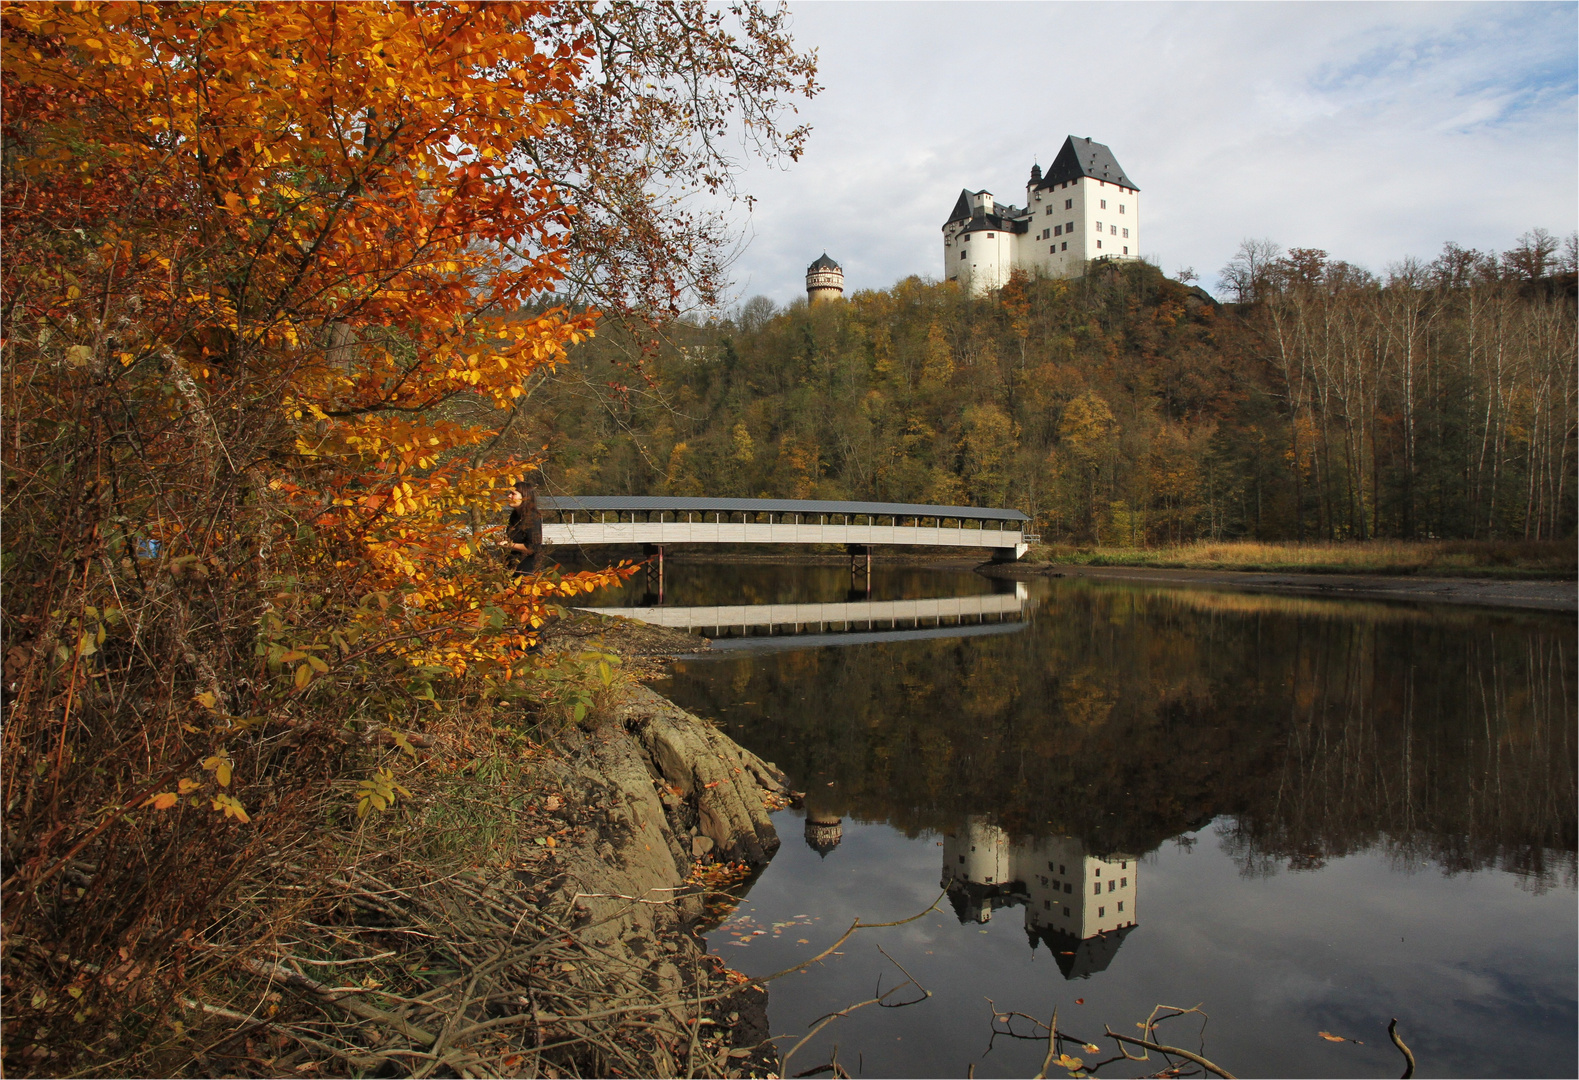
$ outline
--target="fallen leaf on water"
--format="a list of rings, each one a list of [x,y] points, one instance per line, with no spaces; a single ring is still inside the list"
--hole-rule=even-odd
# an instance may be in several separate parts
[[[1082,1005],[1086,1002],[1084,998],[1076,998],[1074,1003],[1078,1005]]]
[[[797,939],[797,944],[809,944],[809,939]]]
[[[1363,1041],[1356,1039],[1352,1039],[1325,1031],[1319,1031],[1318,1036],[1328,1041],[1335,1042],[1352,1042],[1363,1045]]]
[[[1072,956],[1076,954],[1072,951],[1062,951],[1059,955]]]
[[[1100,1052],[1100,1047],[1095,1044],[1085,1044],[1084,1048],[1087,1052],[1094,1053]]]

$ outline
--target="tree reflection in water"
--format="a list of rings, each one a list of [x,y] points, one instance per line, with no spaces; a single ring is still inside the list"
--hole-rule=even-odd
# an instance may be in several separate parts
[[[907,642],[848,650],[826,648],[683,662],[668,690],[681,704],[720,719],[743,744],[780,765],[830,815],[890,823],[910,834],[996,828],[1011,852],[1066,842],[1082,845],[1082,858],[1125,862],[1225,814],[1232,823],[1223,840],[1246,875],[1312,868],[1356,851],[1382,847],[1403,865],[1434,863],[1451,872],[1500,866],[1539,890],[1575,880],[1575,653],[1572,620],[1557,617],[1057,581],[1036,583],[1027,632],[1000,637]]]

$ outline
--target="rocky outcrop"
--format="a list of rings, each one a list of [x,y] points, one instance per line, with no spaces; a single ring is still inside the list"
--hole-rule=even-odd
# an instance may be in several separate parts
[[[764,866],[780,843],[768,814],[788,802],[788,790],[780,770],[739,746],[707,722],[679,708],[645,686],[637,686],[600,729],[588,735],[569,766],[581,800],[599,807],[603,823],[596,839],[560,853],[568,897],[586,913],[588,925],[609,941],[633,930],[662,931],[701,915],[701,897],[684,885],[698,863],[741,863],[753,869]]]

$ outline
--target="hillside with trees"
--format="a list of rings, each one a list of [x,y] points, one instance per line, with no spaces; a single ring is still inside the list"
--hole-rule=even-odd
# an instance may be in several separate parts
[[[511,423],[523,447],[546,449],[545,480],[556,493],[844,498],[1019,507],[1048,540],[1126,545],[1226,539],[1545,539],[1572,536],[1575,528],[1575,247],[1536,229],[1501,256],[1448,246],[1433,263],[1404,260],[1381,277],[1317,251],[1248,240],[1222,274],[1230,305],[1143,262],[1097,265],[1080,280],[1017,278],[981,299],[915,277],[832,304],[776,306],[758,296],[724,319],[673,322],[659,339],[639,339],[609,326],[571,353],[570,371],[531,396]]]

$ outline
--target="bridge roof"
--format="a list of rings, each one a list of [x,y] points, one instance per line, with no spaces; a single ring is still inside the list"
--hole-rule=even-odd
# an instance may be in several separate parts
[[[852,501],[644,496],[554,496],[538,495],[537,504],[541,510],[566,511],[639,511],[781,513],[932,517],[1017,522],[1030,520],[1027,515],[1017,509],[1007,509]]]

